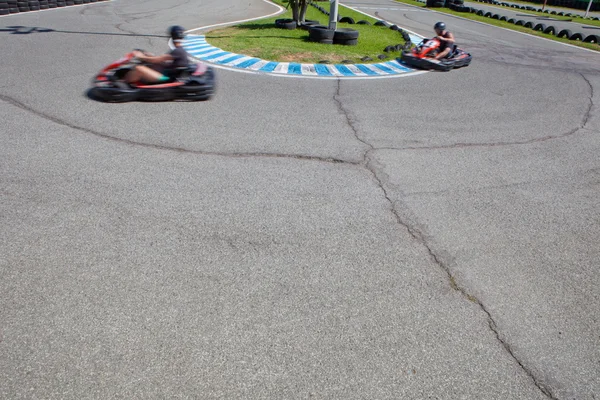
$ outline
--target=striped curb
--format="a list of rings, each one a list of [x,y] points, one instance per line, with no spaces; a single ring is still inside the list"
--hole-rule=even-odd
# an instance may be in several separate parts
[[[228,52],[207,43],[204,35],[187,35],[184,41],[184,49],[194,58],[221,66],[262,73],[267,73],[291,76],[314,77],[354,77],[359,78],[393,76],[400,76],[409,74],[422,73],[423,71],[412,69],[395,60],[371,64],[305,64],[290,62],[274,62],[239,54]]]

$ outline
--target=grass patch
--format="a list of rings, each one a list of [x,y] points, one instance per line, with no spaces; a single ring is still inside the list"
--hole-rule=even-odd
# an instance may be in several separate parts
[[[284,14],[273,17],[250,22],[235,26],[208,32],[206,38],[209,43],[224,50],[267,60],[287,62],[314,63],[321,61],[336,63],[347,60],[357,63],[362,63],[361,58],[370,57],[376,62],[381,62],[376,56],[384,54],[383,50],[390,45],[405,44],[402,36],[397,32],[386,28],[369,25],[338,23],[338,27],[357,29],[359,33],[358,46],[327,45],[308,41],[308,31],[300,29],[292,30],[279,29],[275,27],[275,20],[279,18],[291,18],[291,10],[287,10]],[[355,21],[366,20],[373,24],[378,20],[340,6],[339,15],[345,17],[352,17]],[[328,26],[329,17],[323,14],[313,7],[309,6],[306,17],[309,20],[317,20],[323,25]],[[389,52],[389,59],[393,59],[399,56],[400,52]],[[271,0],[275,3],[285,7],[286,3],[280,0]]]
[[[435,11],[442,13],[456,16],[500,27],[549,39],[555,41],[565,43],[584,48],[597,51],[600,51],[600,44],[586,43],[579,41],[572,41],[565,38],[559,38],[553,35],[548,34],[512,24],[505,21],[501,21],[471,13],[453,11],[448,8],[435,8]],[[425,4],[412,0],[394,0],[397,2],[412,5],[419,7],[425,7]],[[544,16],[548,16],[548,14],[542,13],[538,13]],[[549,24],[552,22],[547,22],[545,23]]]
[[[523,13],[523,14],[539,16],[543,17],[552,18],[558,21],[572,21],[570,22],[591,26],[595,26],[600,27],[600,21],[593,20],[589,19],[585,19],[580,17],[575,16],[569,17],[565,16],[561,16],[543,12],[526,10],[495,5],[493,4],[485,4],[483,5],[496,8],[500,10],[506,10]],[[522,3],[531,6],[537,6],[530,3]],[[571,12],[576,12],[572,9],[565,9]],[[550,25],[552,21],[547,21]],[[516,2],[514,0],[509,0]],[[541,5],[538,6],[541,8]]]

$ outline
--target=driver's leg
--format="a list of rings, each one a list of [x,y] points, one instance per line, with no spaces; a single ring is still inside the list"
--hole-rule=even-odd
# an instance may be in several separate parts
[[[154,83],[159,82],[163,79],[163,74],[157,71],[146,66],[137,66],[125,76],[125,81],[128,83],[142,82],[149,83]]]
[[[440,52],[435,58],[435,59],[439,59],[438,60],[446,57],[449,55],[452,49],[449,47],[447,47],[447,48]]]

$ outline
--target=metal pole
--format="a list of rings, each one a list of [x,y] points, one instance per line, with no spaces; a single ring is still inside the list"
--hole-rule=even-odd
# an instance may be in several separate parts
[[[547,3],[547,0],[544,0],[542,8],[542,11],[544,11]]]
[[[336,30],[337,28],[338,8],[338,0],[330,0],[330,13],[329,18],[330,16],[329,23],[329,29],[332,30]]]
[[[587,18],[590,10],[591,8],[591,7],[593,0],[590,0],[585,14],[584,17],[585,18]]]

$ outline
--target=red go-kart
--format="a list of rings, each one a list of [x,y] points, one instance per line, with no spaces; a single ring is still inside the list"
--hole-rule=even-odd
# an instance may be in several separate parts
[[[448,56],[438,60],[434,58],[440,51],[441,41],[435,37],[431,39],[425,39],[415,47],[409,51],[404,51],[401,56],[401,61],[408,66],[424,69],[443,71],[448,71],[454,68],[458,68],[468,66],[472,59],[472,55],[455,46]]]
[[[177,68],[168,82],[152,84],[127,84],[124,80],[125,75],[136,65],[141,63],[132,52],[101,70],[93,80],[93,86],[90,91],[91,97],[108,102],[123,102],[139,100],[146,101],[186,100],[190,101],[209,100],[215,91],[215,75],[212,68],[202,63],[195,63],[183,68]]]

